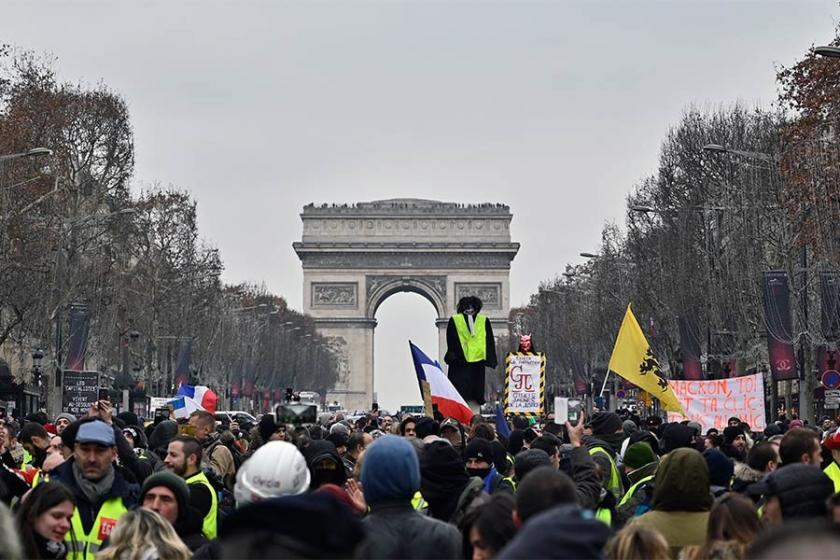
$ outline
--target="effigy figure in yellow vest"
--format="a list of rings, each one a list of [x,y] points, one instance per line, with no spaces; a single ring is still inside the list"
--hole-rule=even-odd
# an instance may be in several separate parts
[[[447,327],[447,349],[444,360],[448,366],[448,377],[456,389],[475,413],[479,412],[479,406],[485,402],[485,368],[495,369],[498,364],[491,323],[485,315],[479,314],[483,304],[480,299],[474,296],[460,298],[457,307],[457,313],[450,318]]]

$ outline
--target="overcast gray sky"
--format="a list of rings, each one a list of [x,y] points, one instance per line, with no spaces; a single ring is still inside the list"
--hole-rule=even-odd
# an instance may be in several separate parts
[[[0,16],[0,40],[25,49],[55,54],[63,80],[106,83],[128,100],[136,137],[136,186],[158,181],[188,189],[198,201],[202,236],[222,250],[227,282],[262,281],[300,309],[302,273],[290,244],[302,234],[298,213],[307,202],[350,202],[399,197],[510,204],[514,215],[512,235],[523,246],[511,269],[513,304],[524,303],[539,281],[562,272],[566,262],[579,262],[578,252],[596,249],[604,220],[621,221],[625,197],[636,182],[655,169],[661,139],[689,103],[712,106],[740,101],[768,106],[776,97],[774,64],[791,65],[811,45],[831,40],[838,13],[837,0],[689,1],[608,0],[502,1],[171,1],[149,2],[4,0]],[[436,341],[432,306],[414,294],[399,294],[380,308],[377,335],[377,389],[386,407],[418,401],[405,339],[412,338],[434,355]]]

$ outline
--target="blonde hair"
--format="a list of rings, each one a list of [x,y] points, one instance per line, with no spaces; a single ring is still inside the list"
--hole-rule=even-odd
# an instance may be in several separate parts
[[[154,558],[169,560],[187,560],[191,559],[191,553],[178,536],[169,522],[156,512],[143,508],[139,508],[128,512],[121,516],[110,538],[110,545],[104,550],[96,555],[96,560],[147,560]]]
[[[619,531],[608,543],[606,557],[615,560],[669,560],[671,556],[669,546],[666,540],[660,532],[654,529],[632,523]]]

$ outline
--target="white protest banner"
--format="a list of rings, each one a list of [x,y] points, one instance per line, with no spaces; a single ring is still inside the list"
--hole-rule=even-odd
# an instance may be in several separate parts
[[[509,353],[506,358],[506,376],[504,390],[504,414],[542,415],[544,411],[545,369],[545,355],[541,353]]]
[[[730,417],[737,417],[749,424],[752,430],[763,430],[766,426],[763,374],[756,374],[748,376],[707,381],[687,380],[670,380],[669,382],[677,398],[683,406],[687,416],[672,412],[667,413],[669,422],[677,422],[686,419],[700,423],[704,431],[712,427],[721,429],[727,426],[727,422]]]

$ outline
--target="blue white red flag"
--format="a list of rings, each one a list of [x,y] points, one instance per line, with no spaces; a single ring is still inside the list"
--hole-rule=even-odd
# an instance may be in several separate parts
[[[196,410],[205,410],[212,413],[216,412],[218,397],[208,386],[194,386],[181,384],[176,394],[176,398],[169,402],[173,407],[176,418],[180,418],[187,417]]]
[[[445,417],[453,417],[463,424],[469,425],[473,415],[472,411],[445,374],[437,361],[430,358],[420,349],[409,341],[413,361],[422,393],[427,385],[433,406],[437,405],[439,412]]]

